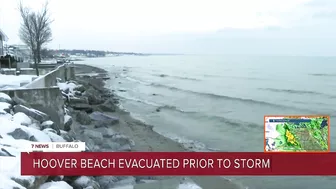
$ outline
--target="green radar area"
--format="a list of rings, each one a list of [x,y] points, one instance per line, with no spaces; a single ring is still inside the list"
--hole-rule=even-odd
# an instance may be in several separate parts
[[[265,116],[265,152],[329,152],[330,148],[329,143],[330,138],[329,134],[330,124],[330,118],[327,116],[286,116],[288,117],[280,116]]]

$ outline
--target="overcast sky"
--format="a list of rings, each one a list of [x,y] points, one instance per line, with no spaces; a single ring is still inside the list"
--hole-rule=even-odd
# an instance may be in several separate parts
[[[54,21],[52,25],[53,35],[53,41],[47,46],[51,48],[86,49],[164,53],[182,53],[266,54],[313,55],[336,55],[336,0],[49,0],[49,7]],[[13,44],[21,43],[18,37],[18,32],[20,25],[20,16],[17,9],[18,1],[14,0],[0,0],[0,27],[9,37],[8,43]],[[41,0],[22,0],[23,4],[38,10],[45,1]]]

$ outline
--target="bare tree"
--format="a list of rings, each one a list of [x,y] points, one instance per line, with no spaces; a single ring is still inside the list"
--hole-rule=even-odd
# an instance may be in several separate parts
[[[41,51],[44,45],[52,40],[52,33],[50,25],[54,21],[50,18],[48,6],[48,2],[47,2],[39,12],[34,12],[30,9],[22,5],[22,3],[19,4],[19,9],[21,16],[22,21],[20,30],[19,35],[21,40],[31,49],[37,76],[39,75],[38,65],[41,61]]]

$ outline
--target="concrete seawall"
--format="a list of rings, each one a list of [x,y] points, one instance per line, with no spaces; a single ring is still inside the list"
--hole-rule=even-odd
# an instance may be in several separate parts
[[[59,129],[64,129],[64,102],[60,89],[57,87],[50,87],[46,88],[42,88],[24,89],[16,89],[2,90],[1,92],[8,94],[12,99],[20,99],[18,100],[24,102],[24,105],[27,105],[33,108],[43,112],[49,115],[51,120],[55,123],[61,128]]]
[[[52,87],[57,85],[56,79],[59,78],[63,80],[61,81],[64,81],[75,78],[75,69],[74,64],[64,64],[51,71],[45,75],[39,77],[34,80],[23,87],[32,89],[33,88],[37,88]]]
[[[52,121],[59,125],[60,129],[64,129],[64,102],[62,94],[57,84],[57,78],[62,79],[62,82],[72,79],[75,79],[75,69],[74,64],[64,64],[44,75],[37,78],[31,82],[25,85],[19,89],[15,89],[1,90],[0,92],[3,92],[7,94],[11,97],[20,101],[24,102],[24,104],[38,110],[46,113],[50,116]]]

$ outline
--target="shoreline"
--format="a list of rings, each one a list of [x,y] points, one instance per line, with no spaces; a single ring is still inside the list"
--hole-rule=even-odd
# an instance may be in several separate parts
[[[47,189],[51,187],[57,188],[78,189],[144,189],[173,188],[186,189],[190,187],[200,189],[217,189],[219,185],[229,189],[243,189],[240,184],[223,177],[215,176],[206,177],[196,176],[84,176],[80,175],[74,176],[20,176],[20,154],[25,151],[30,142],[85,142],[85,151],[96,152],[193,152],[192,148],[187,148],[181,143],[160,134],[154,130],[152,126],[134,118],[130,113],[119,107],[119,99],[112,90],[105,87],[106,82],[109,78],[108,71],[92,66],[80,64],[75,64],[75,73],[79,76],[69,80],[63,80],[57,77],[56,89],[59,94],[60,102],[64,103],[62,114],[57,116],[64,116],[64,124],[51,121],[51,116],[45,112],[32,108],[32,104],[3,92],[0,93],[0,120],[3,124],[0,133],[0,160],[7,166],[2,167],[3,172],[0,177],[5,182],[8,189],[30,189],[43,188]],[[188,187],[182,185],[189,185]]]
[[[109,112],[101,111],[105,114],[119,118],[119,125],[113,125],[112,127],[122,133],[128,136],[134,140],[135,146],[132,147],[132,151],[191,151],[183,147],[183,145],[154,131],[152,126],[132,117],[130,113],[116,106],[115,108],[115,112]],[[109,72],[103,69],[92,66],[81,64],[75,64],[76,75],[90,75],[99,74],[101,78],[107,78]],[[111,92],[113,96],[112,99],[119,101],[118,96],[114,95],[112,90],[106,88],[104,81],[104,86],[100,86],[102,90],[106,90]],[[75,80],[83,80],[78,78]],[[79,123],[75,121],[74,123]],[[159,144],[157,143],[159,140]],[[102,79],[100,80],[106,80]]]
[[[158,152],[193,152],[192,148],[188,149],[182,144],[156,132],[153,128],[154,126],[145,123],[131,116],[131,114],[125,110],[121,109],[117,105],[114,112],[109,112],[103,111],[103,113],[113,117],[117,117],[119,120],[119,124],[114,125],[110,126],[114,130],[123,134],[127,136],[134,141],[134,145],[130,149],[130,151],[136,151],[140,152],[142,151],[149,152],[153,151]],[[82,79],[85,80],[85,75],[94,75],[98,76],[100,81],[103,85],[98,86],[104,91],[110,94],[112,99],[119,101],[119,97],[113,94],[113,90],[106,88],[105,84],[106,84],[105,80],[112,79],[116,76],[112,76],[109,79],[108,71],[101,68],[83,64],[75,64],[75,74],[83,77],[81,79],[76,77],[76,82],[77,80],[80,84]],[[189,177],[199,186],[204,189],[216,189],[220,186],[224,186],[228,189],[240,189],[245,187],[240,184],[230,180],[230,179],[217,176],[207,177],[195,176]],[[149,176],[144,177],[140,176],[141,177],[135,177],[137,181],[142,179],[149,180],[165,180],[171,178],[179,180],[183,180],[187,177],[175,176]],[[75,120],[73,124],[73,129],[77,132],[81,131],[80,124]],[[87,78],[88,80],[91,78]]]

